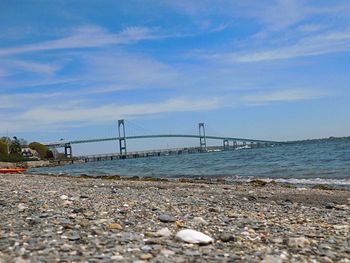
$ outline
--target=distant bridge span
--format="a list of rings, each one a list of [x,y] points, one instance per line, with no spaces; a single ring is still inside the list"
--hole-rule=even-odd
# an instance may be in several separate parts
[[[65,147],[66,144],[78,144],[91,143],[109,141],[119,141],[119,140],[124,138],[125,137],[111,137],[109,138],[89,139],[83,140],[61,141],[49,143],[45,143],[46,147],[58,148]],[[199,139],[202,137],[198,135],[180,134],[158,134],[156,135],[147,135],[129,136],[125,136],[126,140],[133,139],[138,139],[159,138],[194,138]],[[211,136],[205,135],[206,139],[220,140],[224,140],[242,142],[266,143],[269,144],[279,144],[282,142],[275,141],[261,140],[255,139],[239,138],[229,137]]]
[[[161,138],[192,138],[199,139],[200,143],[200,149],[207,150],[206,139],[217,140],[222,140],[223,142],[224,149],[229,149],[229,142],[234,142],[235,145],[238,142],[243,142],[244,145],[247,142],[253,143],[270,144],[268,145],[277,144],[281,144],[282,142],[255,139],[239,138],[233,137],[211,136],[205,134],[205,130],[204,123],[199,123],[199,134],[195,135],[189,134],[166,134],[146,135],[130,136],[126,136],[125,129],[124,120],[118,120],[118,129],[119,137],[114,137],[93,139],[62,141],[53,142],[49,143],[44,143],[47,147],[52,148],[64,148],[66,157],[72,157],[72,146],[70,145],[77,144],[92,143],[96,142],[113,141],[119,141],[120,156],[127,153],[126,144],[126,140],[138,139]]]

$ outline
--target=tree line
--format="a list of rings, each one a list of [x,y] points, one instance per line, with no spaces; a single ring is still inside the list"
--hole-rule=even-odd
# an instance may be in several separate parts
[[[36,151],[38,155],[37,157],[41,159],[53,159],[53,153],[44,145],[40,143],[36,142],[32,142],[28,145],[27,141],[23,139],[17,138],[15,135],[13,138],[5,137],[0,137],[0,161],[14,162],[18,162],[31,160],[34,159],[30,157],[26,157],[22,155],[22,148],[29,148]]]

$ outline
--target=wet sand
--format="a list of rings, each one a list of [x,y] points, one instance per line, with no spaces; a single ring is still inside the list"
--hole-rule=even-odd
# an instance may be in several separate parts
[[[130,180],[79,178],[60,176],[12,174],[14,175],[0,175],[0,262],[263,262],[350,262],[350,191],[326,190],[305,188],[297,189],[270,183],[266,184],[259,181],[249,183],[203,182],[187,180],[154,181]],[[183,229],[195,229],[213,238],[214,242],[205,245],[191,244],[175,238],[176,233]]]

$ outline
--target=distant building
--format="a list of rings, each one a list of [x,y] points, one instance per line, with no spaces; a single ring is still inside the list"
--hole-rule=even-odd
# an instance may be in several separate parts
[[[22,156],[30,158],[40,159],[39,156],[38,152],[37,151],[27,147],[25,147],[21,149],[21,152]]]

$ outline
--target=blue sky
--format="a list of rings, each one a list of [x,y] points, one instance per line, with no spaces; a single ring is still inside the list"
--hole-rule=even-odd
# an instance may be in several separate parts
[[[350,4],[348,0],[325,1],[289,0],[255,0],[237,1],[229,0],[203,1],[187,0],[167,1],[145,0],[113,1],[101,0],[92,1],[0,0],[0,135],[16,135],[31,140],[50,141],[62,138],[69,139],[116,136],[116,121],[123,118],[131,121],[126,132],[133,133],[197,133],[197,122],[205,122],[211,134],[274,140],[285,140],[350,135],[350,72]],[[135,149],[186,145],[188,141],[174,140],[131,144]],[[113,151],[115,145],[93,145],[94,151]]]

